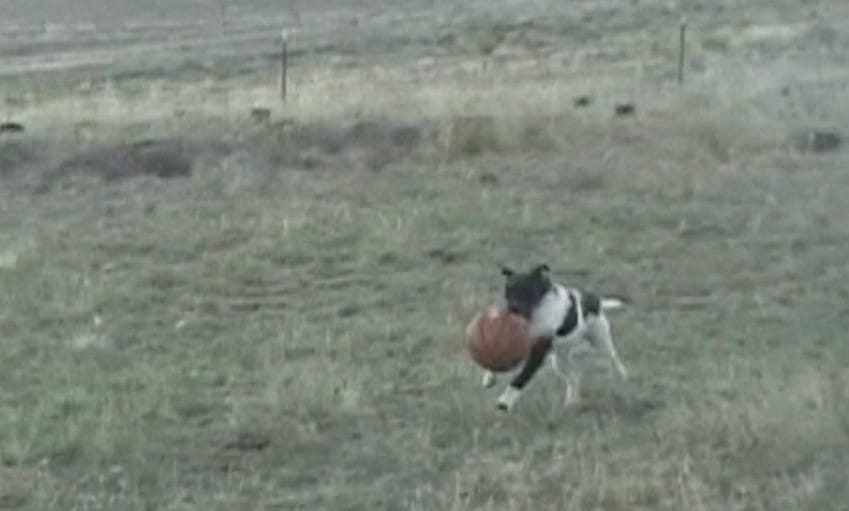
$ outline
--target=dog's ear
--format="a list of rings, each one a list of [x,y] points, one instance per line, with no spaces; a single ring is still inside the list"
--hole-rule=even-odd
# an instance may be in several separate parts
[[[501,270],[502,275],[508,278],[512,277],[515,275],[515,271],[509,267],[503,266]]]
[[[550,276],[550,267],[546,264],[540,264],[533,269],[532,273],[543,278],[548,279]]]

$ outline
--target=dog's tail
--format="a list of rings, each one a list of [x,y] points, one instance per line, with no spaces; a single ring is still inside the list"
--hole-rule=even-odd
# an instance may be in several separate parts
[[[609,296],[601,298],[601,306],[602,310],[614,310],[622,308],[626,306],[628,302],[625,298],[621,297]]]

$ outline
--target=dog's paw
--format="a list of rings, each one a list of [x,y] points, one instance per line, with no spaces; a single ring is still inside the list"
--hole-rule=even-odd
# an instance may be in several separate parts
[[[497,408],[502,411],[510,411],[513,407],[519,398],[521,394],[520,390],[509,385],[499,397],[497,401]]]
[[[496,385],[497,381],[497,377],[492,372],[485,372],[481,384],[484,389],[488,389]]]
[[[625,366],[621,361],[615,352],[611,352],[611,363],[613,368],[620,378],[621,380],[626,381],[629,379],[629,372]]]

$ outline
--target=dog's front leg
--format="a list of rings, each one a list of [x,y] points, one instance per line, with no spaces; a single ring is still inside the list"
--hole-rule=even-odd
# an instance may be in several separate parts
[[[497,381],[497,377],[493,372],[489,371],[484,371],[482,382],[482,387],[486,389],[490,388],[496,385]]]
[[[535,341],[531,348],[530,353],[520,373],[513,379],[509,385],[498,398],[497,405],[500,410],[507,411],[511,409],[520,396],[523,389],[543,364],[552,347],[553,341],[553,337],[544,337]]]

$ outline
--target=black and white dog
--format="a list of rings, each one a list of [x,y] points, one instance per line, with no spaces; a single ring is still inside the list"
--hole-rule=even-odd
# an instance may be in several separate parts
[[[518,273],[508,268],[503,268],[502,272],[506,279],[504,294],[509,312],[521,315],[529,322],[530,334],[534,340],[528,357],[523,366],[497,400],[498,408],[505,411],[510,410],[518,400],[524,388],[537,372],[548,356],[553,370],[566,384],[566,404],[576,402],[578,395],[579,374],[572,363],[572,356],[588,349],[601,351],[610,357],[612,365],[623,379],[627,379],[627,370],[619,359],[614,346],[609,322],[604,311],[621,307],[625,302],[616,298],[605,298],[574,288],[568,288],[552,281],[548,266],[542,263],[526,273]],[[483,382],[484,387],[489,388],[496,384],[496,377],[492,372],[485,372]],[[564,353],[569,366],[566,373],[561,372],[558,359]]]

